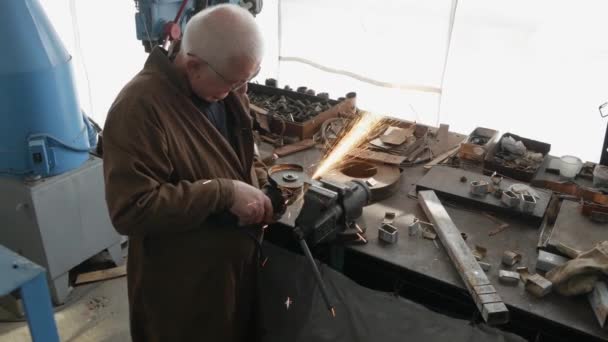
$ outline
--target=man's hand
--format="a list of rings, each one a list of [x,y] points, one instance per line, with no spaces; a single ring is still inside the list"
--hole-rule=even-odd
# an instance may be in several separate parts
[[[273,213],[272,205],[269,198],[260,190],[250,185],[240,181],[233,180],[235,196],[235,200],[230,210],[233,214],[237,216],[239,220],[239,225],[246,225],[272,221]]]

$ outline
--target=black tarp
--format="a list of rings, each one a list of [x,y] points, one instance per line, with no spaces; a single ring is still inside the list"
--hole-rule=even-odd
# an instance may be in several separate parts
[[[343,342],[384,341],[448,341],[452,342],[469,341],[525,341],[519,337],[482,324],[474,325],[467,321],[452,318],[430,310],[420,305],[389,293],[376,291],[363,287],[336,271],[325,265],[320,265],[320,269],[334,303],[337,315],[334,319],[326,308],[322,297],[315,282],[310,266],[304,257],[267,243],[264,246],[264,251],[269,260],[260,273],[262,316],[265,333],[263,341],[267,342],[282,341],[314,342],[319,341]]]

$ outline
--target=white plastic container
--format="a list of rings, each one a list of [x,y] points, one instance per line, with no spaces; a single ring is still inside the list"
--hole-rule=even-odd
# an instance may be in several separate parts
[[[560,177],[567,179],[572,179],[578,174],[582,167],[582,160],[577,157],[567,155],[561,157],[560,168]]]
[[[608,188],[608,167],[603,165],[598,165],[594,168],[593,175],[593,186],[597,188]]]

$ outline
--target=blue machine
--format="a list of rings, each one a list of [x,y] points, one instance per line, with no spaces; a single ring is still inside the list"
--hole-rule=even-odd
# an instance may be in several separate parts
[[[239,4],[248,9],[254,15],[258,14],[262,8],[262,0],[250,0],[246,1],[240,0],[135,0],[138,11],[135,16],[137,39],[142,42],[147,52],[153,47],[157,45],[163,45],[164,41],[168,35],[173,39],[179,38],[180,33],[184,31],[187,21],[197,12],[209,6],[226,3]],[[173,36],[171,33],[173,25],[179,28],[178,32],[173,28]],[[180,14],[177,23],[174,22],[178,13]],[[184,7],[181,14],[179,11],[183,4]]]
[[[104,197],[102,160],[89,155],[89,149],[96,143],[95,134],[80,108],[72,75],[71,57],[62,44],[38,0],[0,0],[0,31],[5,39],[0,59],[0,195],[0,215],[1,221],[0,244],[4,245],[45,268],[47,272],[39,278],[48,280],[54,302],[59,304],[65,301],[70,291],[68,271],[92,256],[107,249],[117,264],[122,262],[120,237],[112,227]],[[10,280],[10,274],[0,273],[0,280]]]
[[[53,176],[80,167],[88,158],[90,145],[86,117],[83,117],[76,95],[72,74],[71,57],[64,47],[37,0],[3,0],[0,5],[0,30],[4,37],[11,37],[0,55],[0,175],[27,176]]]

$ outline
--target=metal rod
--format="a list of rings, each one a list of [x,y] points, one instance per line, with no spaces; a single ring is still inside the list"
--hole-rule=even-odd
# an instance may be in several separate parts
[[[324,283],[319,270],[310,251],[305,239],[300,238],[298,241],[302,250],[303,250],[305,255],[309,262],[312,268],[319,287],[322,295],[326,304],[328,310],[329,310],[333,317],[335,317],[335,310],[330,300]]]

